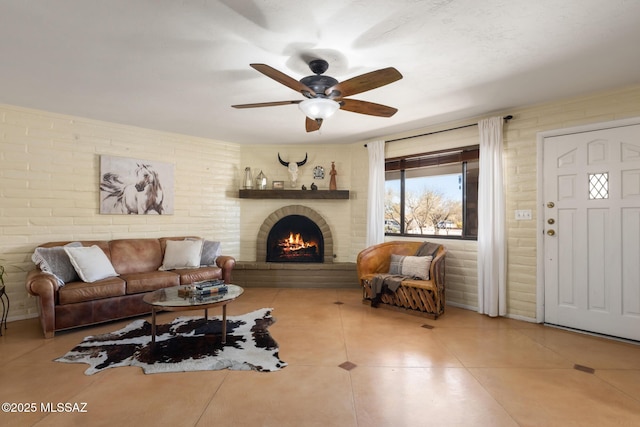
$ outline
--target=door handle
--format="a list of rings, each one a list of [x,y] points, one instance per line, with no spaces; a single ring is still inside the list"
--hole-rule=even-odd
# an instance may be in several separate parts
[[[547,235],[552,236],[556,235],[555,234],[555,231],[552,229],[547,230]]]
[[[555,223],[555,220],[553,218],[549,218],[547,221],[549,225],[550,224],[551,225]]]

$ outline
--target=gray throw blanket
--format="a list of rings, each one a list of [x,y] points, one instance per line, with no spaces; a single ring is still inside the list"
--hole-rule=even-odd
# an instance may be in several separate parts
[[[428,242],[424,242],[421,246],[416,252],[415,256],[432,256],[435,260],[436,254],[440,246],[439,244]]]
[[[390,291],[395,292],[406,277],[402,275],[382,274],[377,274],[372,278],[371,282],[372,294],[377,297],[381,293],[384,286],[386,286]]]
[[[378,300],[380,295],[385,287],[391,292],[395,292],[400,286],[402,281],[408,278],[407,276],[392,274],[377,274],[372,278],[371,283],[372,293],[374,302]],[[415,253],[415,256],[432,256],[434,259],[440,246],[439,244],[428,242],[424,242]]]

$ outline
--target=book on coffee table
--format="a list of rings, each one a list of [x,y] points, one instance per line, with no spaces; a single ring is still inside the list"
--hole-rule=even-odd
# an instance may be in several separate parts
[[[219,279],[218,279],[210,281],[206,281],[194,283],[195,288],[199,290],[209,289],[212,288],[224,286],[224,281]]]
[[[195,295],[204,296],[225,293],[229,290],[228,289],[225,285],[221,285],[221,286],[212,287],[201,289],[195,289],[194,293]]]
[[[204,297],[214,295],[223,294],[228,291],[228,288],[222,280],[201,282],[190,285],[185,286],[178,289],[178,296],[183,297]]]

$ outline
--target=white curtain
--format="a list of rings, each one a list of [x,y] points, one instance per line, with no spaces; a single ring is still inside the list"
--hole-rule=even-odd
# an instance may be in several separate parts
[[[384,151],[385,145],[384,141],[375,141],[367,144],[369,159],[369,176],[368,195],[367,218],[367,226],[366,247],[384,242],[384,208],[385,186],[385,162]]]
[[[477,255],[478,269],[478,312],[494,317],[506,315],[506,248],[505,225],[505,194],[503,180],[503,117],[494,117],[478,122],[480,137],[478,207],[478,234],[477,241],[478,251]]]

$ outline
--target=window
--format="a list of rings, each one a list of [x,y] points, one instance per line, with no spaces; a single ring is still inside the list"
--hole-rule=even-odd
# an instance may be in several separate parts
[[[463,239],[475,239],[477,235],[477,202],[479,162],[478,164],[479,148],[474,146],[454,150],[420,154],[387,159],[385,167],[385,231],[386,235],[423,236],[433,236]]]
[[[608,173],[601,173],[589,174],[589,200],[600,199],[608,199],[609,192],[608,191]]]

